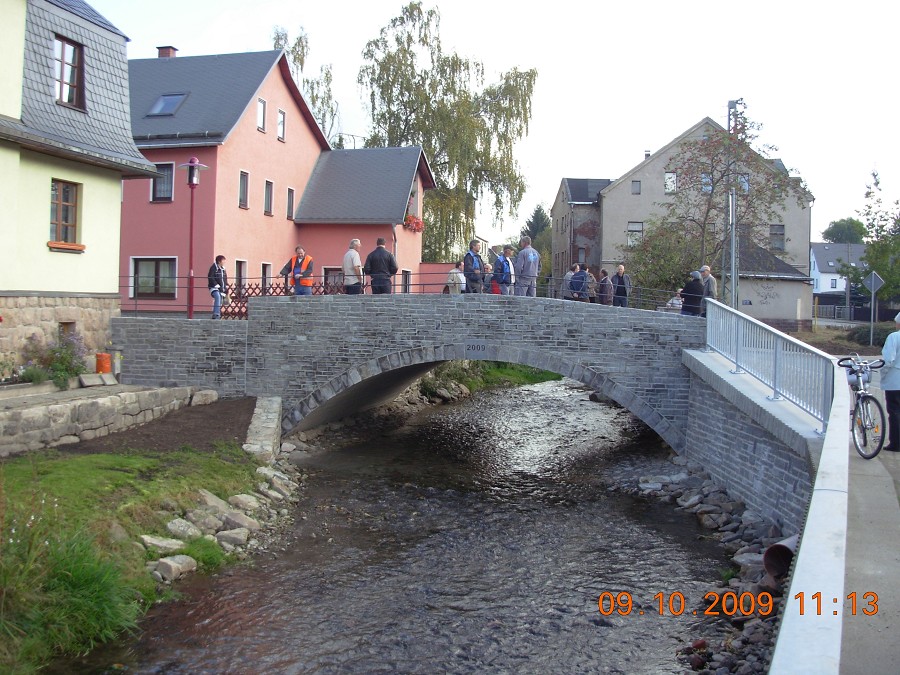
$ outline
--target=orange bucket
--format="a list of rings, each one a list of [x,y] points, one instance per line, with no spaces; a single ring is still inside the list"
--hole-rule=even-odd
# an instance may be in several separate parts
[[[96,373],[112,373],[111,360],[111,355],[108,353],[96,353]]]

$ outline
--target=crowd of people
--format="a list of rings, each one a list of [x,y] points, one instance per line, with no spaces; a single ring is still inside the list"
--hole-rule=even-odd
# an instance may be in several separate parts
[[[522,236],[518,253],[511,244],[506,244],[492,266],[481,257],[481,241],[472,240],[464,257],[448,273],[444,293],[455,295],[466,293],[487,293],[535,298],[540,267],[540,254],[532,245],[531,237]],[[633,282],[622,263],[611,277],[606,269],[600,269],[598,279],[585,263],[572,264],[561,283],[560,297],[565,300],[586,302],[627,308],[633,291]],[[371,294],[388,294],[392,292],[393,278],[399,270],[395,257],[386,247],[386,240],[378,237],[375,249],[368,254],[363,264],[359,251],[361,240],[353,238],[343,258],[342,265],[344,293],[348,295],[363,294],[366,276],[370,277]],[[717,298],[717,284],[709,266],[704,264],[699,270],[691,272],[688,280],[664,306],[669,309],[678,309],[682,315],[705,316],[705,298]],[[285,264],[279,273],[286,281],[295,296],[312,295],[315,263],[302,246],[297,246],[294,254]],[[221,318],[221,308],[226,298],[227,276],[223,264],[226,258],[220,254],[208,271],[208,287],[214,302],[212,319]]]

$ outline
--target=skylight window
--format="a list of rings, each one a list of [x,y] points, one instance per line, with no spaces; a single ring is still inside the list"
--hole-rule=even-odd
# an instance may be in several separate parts
[[[159,97],[149,111],[148,116],[161,116],[174,115],[177,110],[183,102],[187,95],[182,92],[177,94],[164,94]]]

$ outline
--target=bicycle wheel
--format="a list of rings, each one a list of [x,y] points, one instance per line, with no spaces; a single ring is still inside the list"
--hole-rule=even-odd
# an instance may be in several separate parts
[[[872,459],[881,451],[884,441],[885,417],[883,409],[879,401],[871,395],[863,394],[858,399],[854,411],[852,422],[852,433],[855,447],[860,456],[866,459]]]

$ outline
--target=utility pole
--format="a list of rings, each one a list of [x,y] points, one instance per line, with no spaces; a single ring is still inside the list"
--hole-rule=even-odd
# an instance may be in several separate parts
[[[728,180],[729,188],[726,205],[727,221],[724,228],[724,236],[721,272],[722,286],[722,299],[733,308],[737,309],[738,296],[737,292],[739,267],[738,256],[737,213],[736,192],[734,186],[734,165],[735,161],[734,146],[736,139],[736,124],[737,100],[729,100],[728,105],[728,132],[731,137],[731,144],[729,148],[728,167]]]

